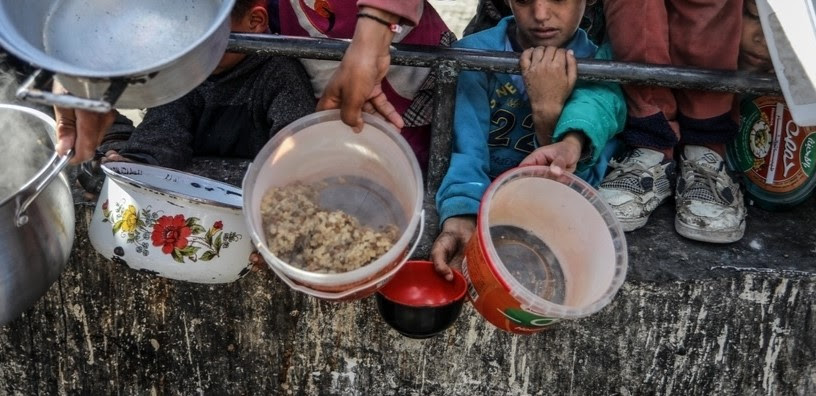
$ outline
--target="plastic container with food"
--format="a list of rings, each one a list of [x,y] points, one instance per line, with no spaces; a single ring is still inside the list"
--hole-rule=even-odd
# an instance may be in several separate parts
[[[293,289],[327,300],[353,300],[371,295],[399,270],[412,253],[422,232],[422,208],[423,188],[420,168],[411,148],[394,127],[378,117],[364,114],[364,127],[358,134],[341,121],[339,109],[312,114],[295,121],[278,132],[258,154],[248,170],[243,183],[245,216],[253,241],[270,268]],[[357,268],[333,265],[337,255],[345,253],[315,255],[323,269],[318,271],[295,263],[292,254],[282,252],[282,245],[270,246],[268,239],[272,232],[286,232],[272,228],[291,223],[290,233],[302,233],[293,242],[313,250],[320,250],[326,231],[303,232],[306,223],[312,221],[315,208],[352,219],[367,229],[393,232],[392,246]],[[287,208],[274,212],[263,199],[273,191],[280,192],[304,186],[314,190],[314,196],[305,200],[302,196],[281,194],[274,204]],[[277,213],[279,221],[265,220],[264,213]],[[347,250],[357,249],[357,245],[348,245]]]

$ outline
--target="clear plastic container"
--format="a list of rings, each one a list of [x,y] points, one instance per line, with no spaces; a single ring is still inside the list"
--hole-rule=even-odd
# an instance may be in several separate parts
[[[499,177],[491,184],[483,197],[477,221],[477,229],[466,250],[466,276],[470,282],[469,294],[475,308],[491,323],[504,330],[517,333],[530,333],[540,331],[557,320],[585,317],[600,310],[610,302],[624,282],[627,269],[627,246],[622,228],[608,206],[592,187],[572,174],[551,175],[547,167],[532,166],[512,169]]]
[[[251,165],[243,182],[245,216],[253,241],[269,266],[293,288],[320,298],[332,300],[361,298],[371,294],[408,259],[413,249],[409,245],[421,223],[423,189],[421,171],[411,148],[394,127],[378,117],[364,114],[365,125],[361,133],[355,133],[341,121],[338,109],[311,114],[295,121],[278,132],[261,151]],[[260,213],[260,202],[269,188],[289,185],[296,182],[307,184],[319,182],[325,183],[319,194],[320,206],[329,210],[341,210],[358,219],[363,225],[375,228],[386,225],[396,225],[398,238],[393,247],[376,260],[358,269],[337,273],[324,273],[310,272],[283,261],[267,246]]]

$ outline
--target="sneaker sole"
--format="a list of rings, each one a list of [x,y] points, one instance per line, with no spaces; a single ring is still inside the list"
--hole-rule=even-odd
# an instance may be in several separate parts
[[[706,230],[691,227],[675,218],[675,226],[676,230],[681,236],[698,241],[712,243],[719,243],[723,244],[737,242],[744,236],[745,228],[745,221],[742,221],[740,225],[737,229],[729,230],[720,230],[716,231]]]
[[[648,222],[649,216],[641,218],[629,219],[618,219],[621,225],[624,232],[630,232],[638,229],[643,227]]]

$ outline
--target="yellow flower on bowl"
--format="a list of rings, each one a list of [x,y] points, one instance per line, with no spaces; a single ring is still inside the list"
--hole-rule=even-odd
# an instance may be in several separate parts
[[[129,205],[125,211],[122,218],[122,224],[121,229],[126,232],[130,232],[135,230],[137,226],[139,218],[137,208],[133,205]]]

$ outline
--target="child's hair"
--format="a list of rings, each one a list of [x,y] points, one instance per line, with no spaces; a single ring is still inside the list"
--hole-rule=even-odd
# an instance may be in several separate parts
[[[245,16],[253,7],[258,6],[266,6],[266,0],[236,0],[231,13],[231,18],[241,18]]]

